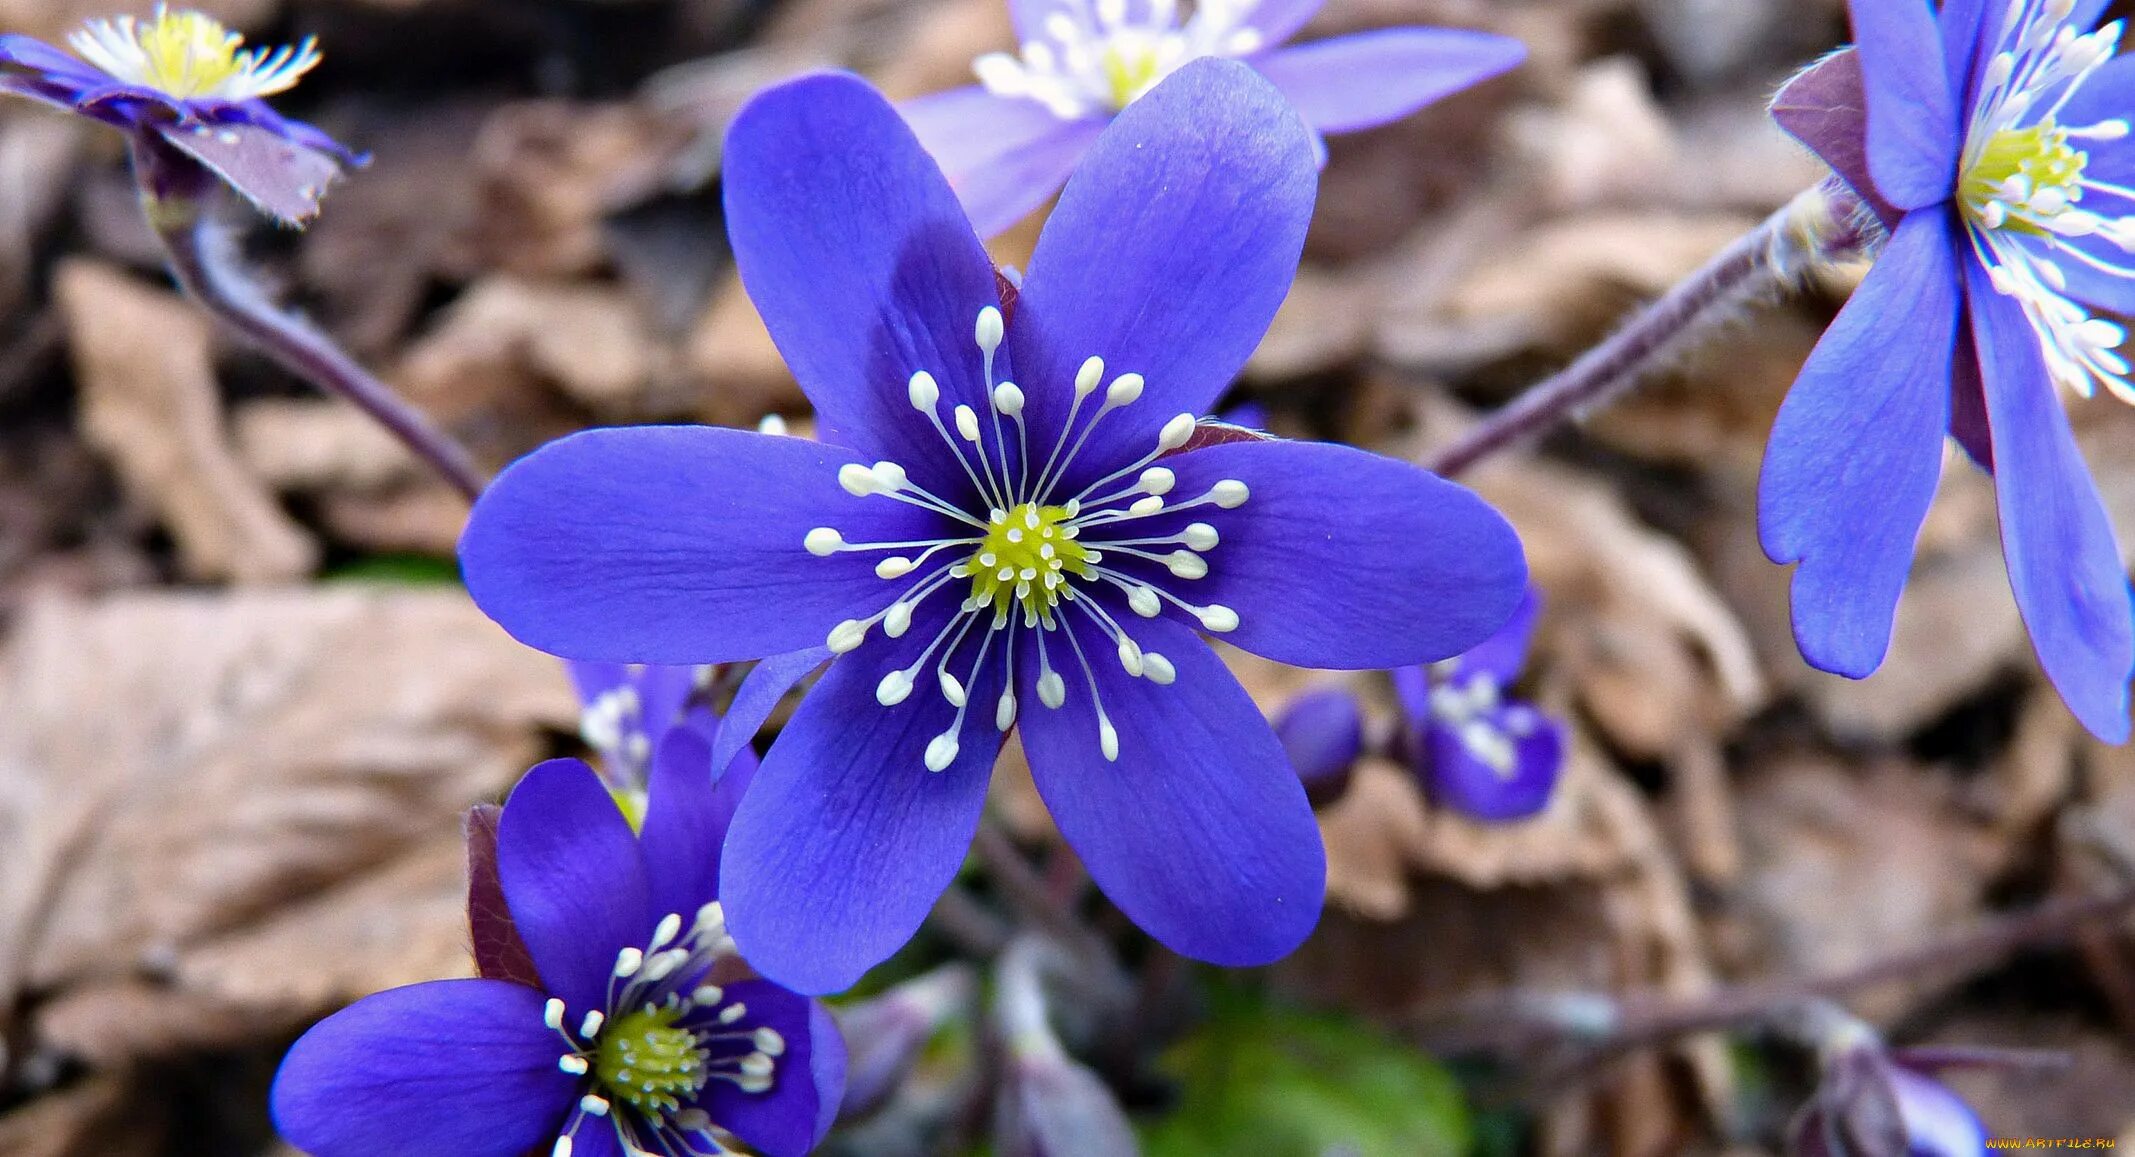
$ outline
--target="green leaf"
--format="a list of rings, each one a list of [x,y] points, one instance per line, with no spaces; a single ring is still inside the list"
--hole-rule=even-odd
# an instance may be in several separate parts
[[[326,582],[357,582],[420,586],[457,584],[461,578],[455,561],[416,554],[379,554],[361,557],[327,571],[322,577]]]
[[[1302,1011],[1226,987],[1212,994],[1212,1015],[1199,1031],[1165,1056],[1164,1067],[1182,1082],[1182,1100],[1175,1113],[1143,1129],[1147,1157],[1230,1157],[1248,1152],[1256,1157],[1462,1157],[1475,1143],[1468,1109],[1456,1080],[1438,1062],[1350,1016]]]

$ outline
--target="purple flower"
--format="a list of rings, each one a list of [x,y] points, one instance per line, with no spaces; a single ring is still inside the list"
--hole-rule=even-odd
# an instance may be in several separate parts
[[[1887,1154],[1903,1154],[1907,1157],[1983,1157],[1988,1134],[1976,1114],[1955,1093],[1923,1069],[1877,1047],[1865,1046],[1847,1050],[1826,1064],[1825,1077],[1815,1096],[1794,1125],[1794,1151],[1801,1157],[1883,1157]]]
[[[596,767],[617,803],[635,826],[642,824],[654,751],[672,727],[695,725],[708,739],[719,732],[719,720],[709,710],[690,706],[709,668],[573,661],[565,664],[582,703],[580,735],[600,758]],[[743,775],[753,774],[753,764]]]
[[[829,1130],[843,1085],[844,1047],[825,1010],[808,999],[747,974],[726,934],[718,893],[718,851],[732,812],[732,794],[711,790],[708,741],[690,728],[676,728],[658,748],[642,832],[636,834],[592,769],[573,759],[535,766],[510,795],[497,828],[495,864],[510,922],[539,976],[440,981],[390,990],[365,999],[319,1023],[291,1048],[271,1099],[278,1127],[291,1143],[319,1157],[431,1154],[465,1157],[613,1157],[640,1152],[678,1157],[723,1153],[714,1130],[732,1134],[771,1157],[803,1155]]]
[[[1273,722],[1275,733],[1315,808],[1334,802],[1346,792],[1354,765],[1364,748],[1363,718],[1360,704],[1350,691],[1342,687],[1324,687],[1305,691],[1288,702]]]
[[[1186,956],[1231,965],[1261,964],[1291,951],[1315,925],[1325,889],[1322,845],[1303,792],[1266,722],[1200,633],[1300,666],[1381,668],[1456,654],[1499,626],[1517,602],[1526,568],[1512,528],[1471,493],[1411,466],[1346,447],[1250,438],[1174,454],[1247,358],[1293,279],[1315,192],[1311,139],[1277,92],[1240,64],[1213,60],[1185,67],[1107,128],[1055,210],[1012,307],[942,174],[880,94],[850,75],[811,76],[760,95],[738,115],[726,143],[726,216],[742,280],[817,413],[823,442],[697,426],[592,430],[557,441],[507,469],[476,507],[460,549],[470,593],[523,642],[568,657],[665,663],[721,662],[827,646],[838,655],[786,726],[743,802],[725,851],[726,903],[735,938],[757,968],[801,992],[843,989],[909,939],[965,857],[1003,739],[1018,724],[1040,792],[1099,885],[1135,922]]]
[[[980,84],[907,101],[901,110],[951,181],[982,237],[1002,231],[1045,202],[1062,184],[1110,120],[1187,62],[1206,57],[1240,58],[1277,86],[1317,134],[1350,132],[1381,125],[1519,65],[1525,47],[1509,38],[1474,32],[1416,27],[1385,29],[1288,48],[1279,47],[1318,12],[1320,0],[1213,0],[1197,4],[1183,21],[1176,0],[1008,0],[1021,54],[992,53],[973,62]]]
[[[2128,738],[2128,678],[2135,661],[2135,618],[2115,536],[2073,437],[2056,386],[2087,397],[2099,385],[2132,402],[2122,328],[2099,315],[2135,311],[2135,155],[2125,114],[2135,100],[2135,65],[2113,58],[2121,24],[2086,33],[2107,0],[1947,0],[1938,15],[1924,0],[1853,0],[1859,49],[1828,61],[1783,92],[1774,112],[1869,202],[1891,234],[1886,250],[1811,357],[1778,415],[1762,472],[1759,518],[1764,549],[1778,563],[1800,563],[1793,580],[1793,629],[1805,659],[1821,669],[1862,678],[1882,662],[1922,521],[1938,483],[1945,432],[1994,474],[2005,557],[2013,589],[2042,666],[2074,713],[2098,737],[2117,742]]]
[[[243,38],[207,15],[158,5],[152,18],[141,22],[130,16],[90,21],[67,39],[75,56],[23,35],[0,35],[0,91],[32,99],[124,130],[151,153],[143,179],[160,186],[172,180],[172,163],[203,166],[276,218],[294,224],[314,215],[326,187],[344,167],[366,162],[311,125],[280,117],[262,99],[292,89],[321,59],[313,40],[272,50],[243,48]]]
[[[1410,758],[1427,795],[1435,802],[1486,822],[1526,819],[1544,808],[1561,773],[1565,750],[1564,727],[1530,704],[1509,697],[1508,690],[1521,674],[1541,608],[1540,594],[1530,587],[1510,621],[1489,639],[1458,657],[1425,666],[1409,666],[1392,671],[1396,692],[1408,717]]]

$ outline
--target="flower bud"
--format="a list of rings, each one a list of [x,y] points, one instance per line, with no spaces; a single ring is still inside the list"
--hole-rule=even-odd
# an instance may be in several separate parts
[[[1275,720],[1275,731],[1315,807],[1332,803],[1343,795],[1364,742],[1361,710],[1354,696],[1344,688],[1330,687],[1308,691],[1294,698]]]
[[[1822,1082],[1794,1125],[1791,1149],[1798,1157],[1976,1157],[1985,1150],[1986,1132],[1976,1115],[1954,1092],[1925,1072],[1886,1050],[1878,1037],[1864,1025],[1851,1021],[1837,1027],[1823,1050]]]
[[[864,1118],[881,1108],[905,1081],[938,1029],[968,1009],[975,993],[975,979],[968,965],[950,964],[901,984],[869,1000],[836,1011],[836,1017],[847,1044],[847,1084],[840,1112],[841,1122]]]
[[[1034,1040],[1019,1040],[1012,1045],[1008,1071],[996,1103],[996,1143],[1001,1157],[1133,1157],[1140,1152],[1127,1116],[1111,1091],[1097,1075],[1068,1056],[1047,1033]]]

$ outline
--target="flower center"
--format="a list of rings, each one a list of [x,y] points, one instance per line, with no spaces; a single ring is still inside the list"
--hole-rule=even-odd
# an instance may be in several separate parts
[[[287,91],[321,61],[314,40],[307,39],[300,46],[243,50],[243,37],[209,16],[193,11],[171,11],[160,5],[145,23],[129,16],[91,21],[69,37],[69,45],[84,59],[122,82],[152,89],[178,100],[205,99],[235,103]]]
[[[1182,21],[1176,0],[1137,0],[1131,7],[1127,0],[1093,0],[1084,4],[1062,4],[1046,16],[1036,36],[1022,44],[1018,54],[991,53],[975,59],[973,69],[983,86],[998,96],[1036,100],[1064,120],[1113,114],[1144,94],[1172,72],[1192,60],[1208,56],[1244,56],[1264,47],[1262,32],[1247,23],[1260,0],[1200,0]]]
[[[2036,336],[2050,377],[2080,395],[2089,396],[2100,382],[2125,400],[2135,402],[2127,361],[2117,352],[2127,335],[2119,324],[2094,315],[2070,294],[2071,273],[2088,280],[2135,277],[2125,255],[2135,251],[2135,190],[2094,178],[2089,144],[2121,142],[2131,134],[2125,118],[2071,126],[2059,119],[2087,79],[2114,56],[2123,26],[2117,20],[2085,35],[2065,25],[2074,8],[2067,0],[2026,0],[2012,8],[1999,50],[1988,63],[1966,133],[1956,196],[1974,248],[1997,291],[2017,301]]]
[[[1433,684],[1428,705],[1435,723],[1456,735],[1465,751],[1502,778],[1510,780],[1518,769],[1517,739],[1532,733],[1535,724],[1531,713],[1501,711],[1503,700],[1501,685],[1487,674],[1477,672],[1464,685],[1454,682],[1451,675],[1457,659],[1431,665]]]
[[[875,698],[886,709],[902,704],[927,680],[955,711],[949,727],[929,741],[922,760],[929,771],[945,771],[956,759],[971,692],[996,650],[1010,675],[992,708],[996,729],[1010,731],[1020,709],[1014,685],[1018,640],[1036,652],[1036,697],[1049,710],[1066,703],[1071,677],[1092,703],[1099,749],[1107,760],[1118,759],[1120,737],[1105,709],[1098,671],[1108,645],[1125,675],[1168,687],[1178,676],[1168,657],[1142,648],[1124,623],[1162,615],[1169,605],[1218,635],[1238,628],[1239,616],[1228,606],[1187,600],[1174,586],[1207,577],[1222,536],[1212,522],[1175,519],[1184,511],[1206,508],[1210,519],[1247,503],[1251,491],[1240,479],[1220,479],[1199,494],[1173,495],[1179,476],[1157,461],[1185,445],[1197,427],[1193,414],[1178,414],[1163,425],[1151,451],[1108,472],[1080,460],[1106,416],[1137,403],[1146,388],[1141,374],[1121,373],[1107,381],[1102,358],[1086,358],[1068,389],[1054,397],[1065,414],[1051,448],[1032,444],[1022,386],[995,378],[995,356],[1004,336],[1004,318],[995,306],[981,309],[973,334],[983,359],[985,417],[974,404],[955,404],[944,422],[940,384],[923,369],[907,382],[908,401],[932,427],[970,493],[954,502],[917,484],[899,463],[849,464],[839,470],[840,485],[856,498],[883,498],[929,511],[953,529],[944,537],[907,541],[849,542],[837,527],[815,527],[804,536],[803,547],[820,558],[847,552],[880,552],[874,574],[901,589],[887,605],[862,618],[845,619],[831,630],[825,644],[840,655],[860,647],[877,624],[891,640],[911,630],[916,610],[940,593],[970,588],[909,663],[880,677]]]
[[[616,1020],[603,1031],[593,1067],[594,1078],[613,1098],[647,1113],[673,1113],[679,1110],[682,1099],[694,1097],[710,1079],[706,1068],[709,1054],[694,1031],[674,1026],[685,1011],[679,1002],[672,1005],[643,1007]]]
[[[1080,530],[1070,522],[1074,514],[1069,508],[1022,503],[1007,511],[995,510],[980,545],[964,565],[972,580],[972,598],[976,603],[992,606],[998,615],[1007,615],[1018,603],[1028,616],[1043,616],[1059,605],[1066,574],[1087,578],[1096,577],[1089,561],[1090,552],[1075,540]]]

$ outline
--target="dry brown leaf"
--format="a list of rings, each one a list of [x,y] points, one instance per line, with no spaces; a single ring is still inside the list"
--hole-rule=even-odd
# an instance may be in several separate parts
[[[479,209],[470,220],[472,248],[483,266],[526,277],[573,277],[597,272],[607,263],[604,217],[663,190],[676,153],[688,142],[688,130],[632,104],[585,105],[546,101],[512,104],[495,111],[476,141],[471,161],[479,180]]]
[[[457,300],[411,358],[404,375],[421,382],[425,393],[442,392],[452,378],[464,375],[508,377],[519,375],[553,385],[601,420],[612,422],[648,417],[647,395],[662,366],[662,347],[649,331],[637,307],[621,290],[582,283],[533,281],[498,275],[478,283]]]
[[[69,991],[188,985],[252,1016],[243,999],[272,1000],[285,1026],[303,1001],[314,1013],[373,978],[392,976],[383,927],[334,923],[343,916],[383,920],[381,892],[440,879],[436,850],[456,840],[458,811],[501,791],[545,749],[539,730],[573,724],[576,705],[558,663],[510,641],[458,592],[348,586],[297,592],[127,596],[94,603],[48,598],[28,610],[0,666],[11,726],[0,737],[0,1008],[33,996],[62,1006]],[[415,971],[433,968],[440,957],[435,939],[402,944]],[[285,976],[244,978],[247,968],[270,959]],[[348,882],[374,869],[388,874],[371,883]]]
[[[60,1091],[36,1098],[12,1112],[0,1114],[0,1152],[13,1157],[155,1157],[164,1152],[163,1135],[169,1113],[162,1098],[144,1095],[138,1078],[128,1073],[95,1074]]]
[[[712,425],[748,426],[766,414],[795,411],[806,403],[737,275],[728,274],[687,343],[686,358],[690,374],[703,383],[696,417]]]
[[[337,400],[262,399],[246,403],[236,410],[235,437],[237,452],[250,471],[270,486],[283,491],[348,490],[370,491],[385,488],[417,476],[422,467],[404,445],[375,421],[352,406]]]
[[[283,582],[307,575],[317,563],[317,547],[234,457],[222,427],[222,410],[211,361],[209,322],[189,304],[166,292],[150,289],[111,267],[81,259],[69,259],[56,273],[55,294],[68,323],[81,396],[83,436],[110,458],[133,499],[157,511],[178,546],[181,567],[191,577],[255,583]]]

